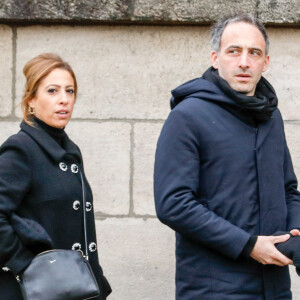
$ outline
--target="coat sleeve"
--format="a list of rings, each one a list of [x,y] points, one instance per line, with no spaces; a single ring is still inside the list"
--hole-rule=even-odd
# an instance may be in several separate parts
[[[14,231],[9,221],[13,212],[17,211],[26,193],[29,189],[31,180],[31,170],[29,160],[23,145],[13,136],[3,144],[0,150],[0,267],[7,267],[16,275],[23,271],[33,258],[33,253],[26,249]]]
[[[298,184],[296,176],[294,172],[293,166],[289,150],[285,143],[285,147],[284,168],[285,192],[287,208],[288,215],[287,220],[287,230],[296,229],[300,229],[300,194],[298,190],[297,191]]]
[[[164,125],[158,141],[155,160],[154,177],[154,189],[155,203],[157,215],[161,222],[167,225],[175,231],[197,243],[201,244],[220,252],[225,255],[233,259],[237,258],[250,238],[249,234],[243,230],[217,215],[202,204],[197,201],[197,196],[199,193],[199,176],[201,162],[200,151],[202,145],[199,145],[199,140],[196,127],[187,112],[183,112],[175,109],[170,114]],[[224,199],[224,205],[226,205],[226,199]]]

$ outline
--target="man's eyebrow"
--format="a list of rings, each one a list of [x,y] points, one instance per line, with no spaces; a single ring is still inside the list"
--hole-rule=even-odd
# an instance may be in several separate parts
[[[264,51],[260,48],[256,47],[252,47],[248,48],[251,50],[255,50],[261,52],[262,52]]]
[[[229,45],[226,49],[226,50],[232,48],[236,49],[240,49],[244,47],[237,45],[232,44],[234,45]],[[255,50],[260,52],[264,52],[263,51],[261,48],[257,47],[250,47],[246,49],[251,50]]]

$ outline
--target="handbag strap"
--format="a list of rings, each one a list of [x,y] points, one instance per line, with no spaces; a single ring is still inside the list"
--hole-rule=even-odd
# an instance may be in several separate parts
[[[88,247],[87,238],[86,221],[86,203],[85,190],[85,186],[83,178],[82,172],[80,171],[81,182],[82,190],[83,213],[84,232],[85,246],[85,257],[88,261]]]

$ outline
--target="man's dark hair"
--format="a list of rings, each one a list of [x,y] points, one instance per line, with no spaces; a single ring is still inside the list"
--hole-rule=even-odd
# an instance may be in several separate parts
[[[234,15],[226,18],[218,22],[214,25],[213,26],[211,30],[211,46],[214,51],[219,52],[220,50],[221,42],[221,38],[224,31],[225,27],[229,24],[240,22],[251,24],[258,28],[258,29],[262,34],[266,43],[266,54],[268,54],[269,50],[269,39],[262,21],[250,14],[236,14]]]

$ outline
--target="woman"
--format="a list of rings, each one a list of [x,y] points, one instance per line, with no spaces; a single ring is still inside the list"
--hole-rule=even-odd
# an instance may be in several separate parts
[[[28,61],[23,70],[26,80],[26,87],[22,102],[24,119],[20,126],[21,130],[10,138],[0,147],[0,296],[1,300],[21,300],[22,296],[15,276],[21,273],[28,266],[35,255],[44,250],[53,248],[62,249],[84,250],[82,195],[80,172],[83,174],[86,190],[87,235],[89,252],[89,261],[100,288],[101,294],[96,300],[104,300],[111,291],[109,284],[104,276],[98,261],[92,194],[91,189],[84,174],[82,158],[79,148],[68,137],[64,130],[71,117],[77,93],[77,84],[75,75],[71,67],[58,56],[50,53],[44,53]]]

